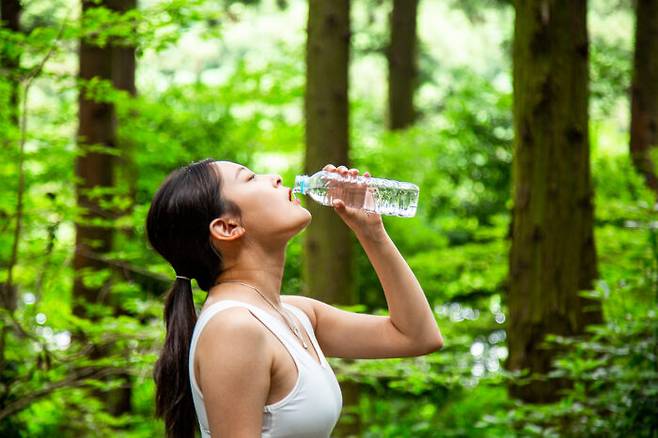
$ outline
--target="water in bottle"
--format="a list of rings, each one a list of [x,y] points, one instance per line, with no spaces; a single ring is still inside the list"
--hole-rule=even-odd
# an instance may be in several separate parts
[[[412,183],[372,177],[344,175],[335,172],[321,171],[311,176],[303,175],[296,176],[293,191],[293,197],[297,192],[308,196],[315,201],[326,206],[332,206],[333,199],[341,199],[347,207],[361,209],[379,214],[403,217],[411,217],[415,216],[418,201],[419,187]]]

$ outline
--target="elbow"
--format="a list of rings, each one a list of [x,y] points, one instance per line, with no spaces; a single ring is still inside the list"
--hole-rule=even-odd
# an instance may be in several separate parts
[[[434,352],[438,351],[442,349],[444,345],[444,341],[443,338],[439,332],[438,336],[433,339],[428,345],[425,349],[424,354],[430,354]]]

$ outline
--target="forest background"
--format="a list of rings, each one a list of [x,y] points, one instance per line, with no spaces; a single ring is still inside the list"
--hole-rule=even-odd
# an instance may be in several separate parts
[[[441,350],[425,356],[375,360],[329,359],[344,392],[344,408],[334,435],[371,437],[658,436],[658,251],[654,157],[658,139],[658,1],[335,0],[170,1],[150,0],[2,0],[0,38],[0,145],[2,149],[0,199],[0,436],[163,436],[163,422],[154,417],[153,366],[164,338],[163,299],[175,272],[146,243],[144,222],[151,198],[165,176],[174,168],[208,157],[239,162],[259,173],[282,174],[283,184],[291,187],[296,174],[312,174],[328,163],[355,167],[379,177],[414,182],[421,190],[415,218],[384,217],[385,227],[421,283],[446,342]],[[330,209],[302,200],[314,217],[312,225],[289,243],[282,293],[309,295],[350,311],[386,315],[387,307],[379,281],[358,241]],[[206,294],[195,288],[198,305]]]

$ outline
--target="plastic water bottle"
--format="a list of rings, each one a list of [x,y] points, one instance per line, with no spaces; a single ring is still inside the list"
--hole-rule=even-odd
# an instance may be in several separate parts
[[[412,183],[372,177],[343,175],[335,172],[330,172],[321,170],[311,176],[303,175],[296,176],[292,192],[294,196],[297,192],[308,196],[315,201],[326,206],[332,206],[333,199],[341,199],[347,207],[361,209],[379,214],[403,217],[411,217],[415,216],[418,201],[419,187]]]

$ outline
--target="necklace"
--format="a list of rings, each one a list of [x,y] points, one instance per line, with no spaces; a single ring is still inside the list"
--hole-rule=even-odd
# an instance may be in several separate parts
[[[268,299],[255,287],[247,284],[243,282],[235,280],[226,280],[226,281],[215,283],[218,284],[232,282],[239,283],[245,286],[249,287],[253,289],[275,309],[284,319],[289,327],[293,332],[300,340],[304,348],[308,350],[308,346],[303,338],[297,325],[297,324],[286,316]]]

